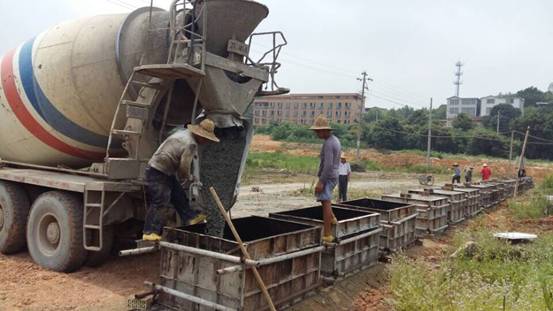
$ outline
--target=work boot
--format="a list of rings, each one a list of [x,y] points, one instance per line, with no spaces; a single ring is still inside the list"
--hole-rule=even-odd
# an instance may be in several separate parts
[[[334,243],[335,239],[335,237],[331,235],[327,235],[329,236],[323,236],[322,239],[323,243]]]
[[[191,219],[187,222],[187,225],[193,225],[204,222],[206,221],[207,217],[205,214],[201,213],[197,215],[193,218]]]
[[[144,233],[142,238],[145,242],[146,241],[156,242],[161,240],[161,236],[156,233],[148,233],[150,234]]]

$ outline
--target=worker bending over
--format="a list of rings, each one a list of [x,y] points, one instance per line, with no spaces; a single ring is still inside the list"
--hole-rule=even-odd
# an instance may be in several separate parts
[[[324,140],[320,155],[320,161],[318,175],[319,179],[315,188],[315,195],[318,201],[322,203],[324,224],[323,231],[323,242],[332,243],[335,238],[332,234],[331,229],[331,225],[337,221],[332,210],[331,203],[334,188],[336,187],[338,180],[338,170],[340,162],[341,148],[340,142],[336,136],[332,135],[332,130],[327,119],[322,114],[316,118],[311,128],[315,132],[318,137]]]
[[[198,145],[220,141],[214,134],[214,124],[210,119],[205,119],[198,125],[188,125],[186,129],[181,129],[171,135],[161,144],[148,163],[145,173],[145,185],[147,209],[143,233],[143,240],[152,241],[157,241],[161,239],[161,232],[165,222],[162,218],[163,210],[171,203],[184,224],[191,225],[204,221],[207,217],[203,213],[191,209],[188,199],[182,186],[177,177],[182,181],[197,181],[191,172],[193,163],[197,166],[198,152]]]

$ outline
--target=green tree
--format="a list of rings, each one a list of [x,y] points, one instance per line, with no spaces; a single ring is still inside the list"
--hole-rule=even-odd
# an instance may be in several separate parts
[[[468,141],[467,148],[467,152],[471,154],[478,155],[483,154],[487,155],[500,157],[504,157],[508,156],[509,148],[510,143],[506,137],[501,135],[496,134],[495,132],[487,129],[481,128],[477,128],[470,132],[471,137]]]
[[[461,113],[453,120],[452,124],[453,128],[455,128],[463,131],[467,131],[473,128],[474,127],[472,119],[466,114],[465,113]]]
[[[374,123],[371,127],[369,138],[369,144],[375,147],[380,148],[395,150],[399,150],[403,148],[403,143],[404,129],[398,118],[388,117],[384,119]]]
[[[537,88],[532,86],[525,89],[517,92],[518,96],[523,98],[525,107],[531,106],[535,106],[537,102],[544,101],[545,97],[545,94]]]
[[[490,110],[490,115],[482,118],[482,124],[487,128],[493,130],[497,129],[497,117],[499,113],[500,128],[499,129],[500,132],[507,132],[511,130],[511,122],[515,119],[521,116],[521,111],[509,104],[500,104],[493,107],[491,111]]]

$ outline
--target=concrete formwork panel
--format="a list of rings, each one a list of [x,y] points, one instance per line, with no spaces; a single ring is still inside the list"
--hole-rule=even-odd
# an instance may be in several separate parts
[[[348,208],[364,210],[372,212],[380,213],[381,217],[381,221],[382,231],[380,235],[380,249],[387,251],[398,251],[406,248],[416,240],[416,225],[417,209],[415,205],[411,204],[393,202],[367,198],[343,202],[337,205]]]

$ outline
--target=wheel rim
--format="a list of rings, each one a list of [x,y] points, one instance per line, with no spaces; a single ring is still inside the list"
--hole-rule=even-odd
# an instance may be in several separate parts
[[[3,208],[0,204],[0,232],[3,228],[4,224],[4,213]]]
[[[60,226],[58,221],[56,217],[52,214],[46,214],[40,218],[38,228],[36,240],[39,248],[42,253],[46,255],[52,255],[58,248],[60,244],[61,236]]]

